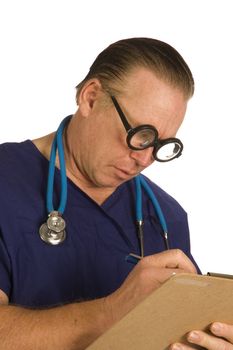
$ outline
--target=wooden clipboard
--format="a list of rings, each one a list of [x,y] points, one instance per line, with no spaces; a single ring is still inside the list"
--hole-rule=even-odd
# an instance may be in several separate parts
[[[178,274],[172,277],[130,312],[109,330],[88,347],[88,350],[163,350],[167,350],[170,344],[177,341],[184,341],[184,335],[191,330],[207,330],[209,325],[214,321],[218,321],[233,324],[233,280],[224,278],[187,274]]]

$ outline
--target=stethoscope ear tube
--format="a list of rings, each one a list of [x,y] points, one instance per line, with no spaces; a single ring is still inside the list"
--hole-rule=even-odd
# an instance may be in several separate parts
[[[136,215],[137,223],[139,226],[138,233],[140,233],[140,229],[142,230],[143,221],[142,206],[142,193],[141,186],[145,190],[151,201],[153,205],[154,209],[158,216],[161,226],[163,230],[165,244],[167,250],[169,249],[168,234],[168,229],[165,218],[159,203],[154,193],[144,178],[140,173],[135,179],[136,189]],[[141,249],[141,253],[143,253],[144,249],[143,236],[140,240]],[[139,225],[141,221],[142,225]]]
[[[144,232],[143,227],[144,221],[143,223],[142,206],[142,192],[141,187],[140,176],[138,176],[135,178],[136,190],[136,218],[137,232],[140,248],[141,257],[144,257]]]
[[[143,221],[142,210],[142,197],[141,182],[141,178],[140,180],[141,175],[139,175],[135,177],[136,191],[136,218],[137,222],[142,221]]]
[[[141,176],[143,175],[139,175],[141,185],[142,185],[151,200],[155,210],[158,216],[159,220],[164,232],[168,232],[166,221],[159,203],[152,190],[149,186],[145,179]]]

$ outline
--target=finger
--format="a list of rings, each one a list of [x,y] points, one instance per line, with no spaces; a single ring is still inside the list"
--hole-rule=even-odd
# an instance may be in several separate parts
[[[194,348],[194,347],[178,343],[175,343],[171,345],[169,349],[170,350],[193,350]]]
[[[215,322],[210,327],[211,332],[215,335],[219,337],[222,337],[226,339],[233,344],[233,325],[231,325],[223,323]]]
[[[198,345],[204,347],[205,349],[212,350],[233,350],[233,345],[227,341],[223,339],[213,336],[201,331],[192,331],[187,335],[187,339],[190,343]]]
[[[142,261],[143,262],[147,263],[154,266],[155,267],[172,268],[179,269],[183,270],[183,272],[196,273],[196,268],[189,258],[180,250],[178,249],[171,249],[173,250],[166,251],[156,254],[145,257]]]

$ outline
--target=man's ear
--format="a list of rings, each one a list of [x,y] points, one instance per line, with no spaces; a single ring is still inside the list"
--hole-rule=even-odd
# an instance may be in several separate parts
[[[79,109],[82,115],[87,117],[93,108],[95,102],[100,95],[102,88],[100,81],[97,79],[89,79],[84,85],[79,95],[78,100]]]

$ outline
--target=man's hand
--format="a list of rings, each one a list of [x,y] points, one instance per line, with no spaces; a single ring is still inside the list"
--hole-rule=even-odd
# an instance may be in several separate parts
[[[223,324],[225,323],[214,322],[210,327],[210,332],[213,334],[208,334],[202,331],[192,331],[187,334],[187,339],[190,344],[190,346],[178,343],[171,345],[170,350],[191,350],[195,348],[191,345],[194,344],[201,346],[203,349],[214,350],[233,350],[233,325]]]
[[[190,260],[181,250],[175,249],[145,257],[141,260],[138,263],[128,276],[120,288],[106,298],[106,304],[107,308],[110,308],[113,322],[117,321],[120,319],[132,309],[147,296],[173,275],[175,273],[196,273],[196,268]]]

